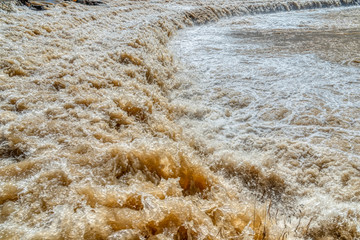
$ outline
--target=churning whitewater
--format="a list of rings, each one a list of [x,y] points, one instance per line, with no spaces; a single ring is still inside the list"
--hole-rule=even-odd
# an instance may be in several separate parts
[[[259,15],[235,17],[204,26],[199,26],[180,31],[170,45],[173,50],[186,67],[177,73],[187,84],[172,93],[172,101],[187,108],[190,113],[178,120],[188,134],[202,140],[204,146],[212,148],[214,152],[210,158],[216,166],[224,157],[234,162],[232,169],[240,167],[243,163],[250,163],[285,180],[286,188],[286,195],[274,194],[271,198],[294,196],[289,203],[305,216],[316,216],[316,219],[326,221],[334,215],[350,211],[359,213],[359,174],[360,104],[359,100],[360,66],[359,56],[360,48],[360,7],[276,13],[269,15]]]
[[[98,6],[83,5],[76,2],[57,2],[44,11],[35,11],[6,1],[0,5],[0,239],[360,239],[360,93],[359,89],[360,77],[360,7],[339,7],[347,5],[358,5],[358,1],[245,1],[185,0],[131,1],[109,0]]]

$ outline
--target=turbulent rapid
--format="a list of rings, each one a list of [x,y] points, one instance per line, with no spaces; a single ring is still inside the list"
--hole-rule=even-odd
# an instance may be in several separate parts
[[[242,169],[243,164],[255,165],[264,172],[271,173],[283,181],[284,192],[275,192],[268,198],[292,198],[282,203],[284,208],[288,203],[304,216],[315,217],[319,221],[329,222],[345,216],[347,221],[352,218],[347,213],[360,213],[359,202],[359,177],[360,103],[359,99],[360,69],[360,30],[360,9],[356,7],[279,13],[268,15],[245,16],[221,20],[215,24],[195,27],[181,31],[171,45],[176,54],[186,67],[177,74],[186,82],[180,90],[173,92],[172,101],[187,107],[188,114],[179,121],[189,135],[202,139],[205,148],[211,148],[212,154],[211,158],[216,169],[225,169],[233,178],[233,169]],[[255,188],[262,188],[257,183],[247,183],[248,179],[241,181]],[[272,189],[267,185],[261,191],[265,192]],[[355,223],[355,229],[360,227]]]
[[[357,5],[357,1],[302,1],[298,2],[248,1],[160,1],[106,1],[101,6],[87,6],[72,2],[57,2],[45,11],[35,11],[9,3],[0,5],[0,104],[0,239],[360,239],[360,97],[359,92],[360,74],[360,7],[309,9],[347,5]]]

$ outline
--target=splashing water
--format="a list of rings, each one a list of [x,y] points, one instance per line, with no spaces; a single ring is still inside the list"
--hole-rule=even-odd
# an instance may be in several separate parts
[[[178,77],[187,82],[180,90],[173,93],[172,100],[185,108],[188,113],[178,121],[188,134],[203,140],[203,144],[212,153],[215,169],[238,168],[250,162],[265,172],[271,172],[285,181],[288,186],[283,198],[292,196],[291,205],[298,207],[304,216],[316,216],[315,228],[324,229],[329,226],[321,226],[322,222],[336,221],[340,218],[351,219],[348,213],[359,215],[360,123],[360,67],[359,63],[360,41],[360,8],[349,8],[288,12],[265,15],[245,16],[222,20],[214,24],[182,30],[170,46],[186,67],[178,73]],[[236,162],[229,166],[228,159],[224,160],[224,155]],[[360,227],[355,223],[354,228]]]
[[[250,14],[356,4],[358,2],[330,0],[293,2],[187,0],[181,1],[106,1],[102,6],[84,6],[71,1],[50,5],[48,11],[36,12],[10,3],[0,6],[0,239],[259,239],[341,237],[349,239],[359,237],[358,222],[359,177],[356,138],[358,111],[355,73],[358,67],[356,20],[342,29],[331,31],[324,35],[310,28],[308,34],[294,25],[293,34],[285,23],[275,35],[271,27],[281,15],[254,15]],[[185,69],[196,56],[207,66],[204,70],[200,64],[189,66],[189,71],[179,71],[184,65],[174,60],[169,41],[179,29],[202,23],[201,27],[188,28],[195,33],[187,44],[197,44],[195,39],[222,42],[190,54],[184,52]],[[290,87],[292,73],[284,70],[289,65],[308,81],[314,75],[304,71],[301,64],[306,64],[313,74],[315,65],[328,70],[326,75],[317,74],[320,80],[312,82],[312,89],[304,81]],[[293,15],[308,25],[319,22],[319,29],[323,29],[324,18],[334,19],[333,12],[344,25],[354,18],[349,11],[333,11],[326,15],[314,11],[311,17],[320,16],[316,21]],[[229,47],[228,59],[217,63],[210,53],[219,56],[222,47]],[[246,14],[244,18],[221,21],[214,25],[202,25],[225,17]],[[309,115],[323,125],[305,125],[308,121],[301,118]],[[299,115],[309,106],[319,109],[318,116],[310,110],[303,116]],[[327,105],[319,107],[319,99],[329,99]],[[238,71],[230,62],[237,63],[246,72]],[[202,29],[208,29],[211,39],[204,37]],[[344,40],[344,50],[333,44]],[[325,75],[333,87],[323,85]],[[340,96],[347,90],[347,102]],[[342,86],[333,76],[343,79]],[[308,96],[299,96],[298,88]],[[185,41],[187,33],[178,34]],[[220,32],[214,36],[212,28]],[[303,41],[293,39],[294,34]],[[310,53],[303,54],[306,47]],[[281,54],[274,58],[274,52]]]

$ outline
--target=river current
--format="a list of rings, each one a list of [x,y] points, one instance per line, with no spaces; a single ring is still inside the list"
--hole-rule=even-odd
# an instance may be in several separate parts
[[[210,135],[216,128],[220,131],[210,136],[229,143],[231,145],[237,142],[236,138],[251,134],[258,137],[283,138],[331,148],[355,156],[360,156],[357,144],[359,140],[359,75],[360,24],[358,8],[346,8],[348,9],[317,10],[237,17],[220,21],[215,24],[191,28],[181,32],[172,43],[173,49],[190,70],[181,72],[183,74],[192,74],[191,87],[187,86],[174,96],[175,102],[179,96],[197,103],[199,111],[210,111],[199,121],[210,126],[206,131]]]
[[[215,165],[226,156],[234,161],[234,168],[248,162],[280,177],[290,186],[283,197],[293,196],[292,204],[305,214],[314,215],[324,220],[338,214],[343,215],[349,211],[359,213],[360,189],[360,20],[360,8],[322,9],[236,17],[203,26],[198,26],[181,31],[171,43],[171,47],[184,68],[179,70],[178,75],[186,83],[180,90],[173,93],[172,100],[185,108],[188,113],[179,121],[189,135],[202,140],[204,145],[212,151],[212,159]]]
[[[37,11],[15,4],[14,0],[0,1],[0,239],[227,239],[360,239],[360,162],[359,27],[359,9],[357,0],[304,0],[300,1],[232,0],[160,0],[148,1],[104,0],[97,6],[80,4],[89,1],[45,1],[44,11]]]

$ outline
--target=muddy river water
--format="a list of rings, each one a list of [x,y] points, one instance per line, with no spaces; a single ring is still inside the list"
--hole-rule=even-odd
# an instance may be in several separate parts
[[[201,240],[224,239],[360,239],[360,9],[357,0],[312,0],[290,1],[242,0],[160,0],[149,1],[103,0],[99,6],[83,5],[84,1],[50,1],[45,11],[34,11],[25,6],[15,5],[13,1],[0,2],[0,239],[197,239]]]
[[[286,138],[329,148],[358,156],[359,150],[356,144],[359,140],[359,120],[360,55],[360,21],[358,8],[349,8],[345,9],[317,10],[246,16],[222,20],[215,24],[191,28],[180,32],[172,44],[179,57],[191,69],[181,74],[193,74],[191,85],[188,86],[178,94],[186,99],[192,99],[204,111],[209,111],[200,121],[210,127],[204,131],[213,137],[232,145],[237,143],[237,139],[249,134],[260,137]],[[216,129],[221,132],[212,135]]]
[[[219,22],[180,31],[170,45],[178,59],[185,67],[179,70],[178,77],[183,79],[186,83],[180,90],[173,93],[172,100],[186,108],[189,113],[179,121],[189,135],[202,139],[205,145],[211,148],[214,164],[222,160],[227,153],[230,159],[237,159],[235,165],[250,162],[259,166],[267,172],[273,172],[284,179],[291,187],[287,194],[295,197],[293,203],[310,215],[315,215],[324,220],[341,213],[346,215],[347,211],[359,213],[360,188],[360,18],[360,8],[347,8],[323,9],[245,16],[221,20]]]

